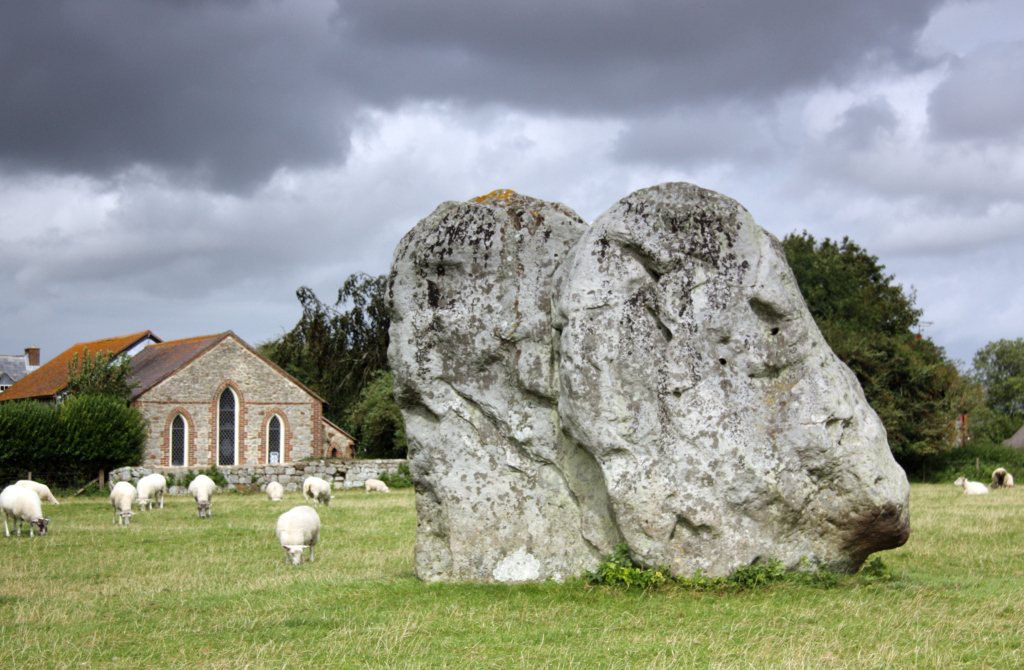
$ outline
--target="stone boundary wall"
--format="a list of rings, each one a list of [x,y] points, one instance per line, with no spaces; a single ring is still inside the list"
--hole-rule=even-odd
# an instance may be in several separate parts
[[[361,488],[367,479],[378,478],[381,473],[397,474],[399,466],[408,463],[406,459],[325,459],[281,464],[224,466],[218,468],[232,486],[240,491],[255,490],[264,491],[268,482],[275,481],[281,483],[287,491],[300,490],[303,480],[310,476],[317,476],[331,483],[334,489]],[[189,467],[139,466],[120,468],[109,473],[110,485],[118,481],[128,481],[135,485],[141,477],[155,472],[164,475],[168,480],[170,495],[187,495],[187,488],[174,485],[175,479],[182,479],[191,472],[201,472],[206,468],[195,466]]]

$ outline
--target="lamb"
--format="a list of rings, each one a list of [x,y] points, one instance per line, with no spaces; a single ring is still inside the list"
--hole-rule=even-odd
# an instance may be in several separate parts
[[[208,518],[212,516],[211,507],[211,499],[216,487],[215,483],[206,475],[200,474],[188,485],[188,491],[196,500],[199,518]]]
[[[974,482],[970,481],[965,477],[959,477],[953,484],[957,486],[963,486],[965,495],[975,495],[988,494],[990,489],[980,482]]]
[[[318,477],[307,477],[303,483],[303,495],[307,502],[312,498],[317,505],[321,503],[328,506],[331,498],[331,485],[326,481]]]
[[[47,534],[49,519],[42,516],[41,509],[41,501],[39,495],[33,490],[16,485],[6,487],[0,494],[0,505],[4,518],[6,536],[9,537],[8,516],[15,522],[17,534],[20,538],[22,522],[29,522],[30,537],[34,536],[32,526],[38,527],[41,537]]]
[[[167,488],[166,480],[161,474],[154,473],[141,478],[137,483],[138,501],[140,511],[145,511],[147,508],[152,509],[154,503],[158,501],[161,509],[163,509],[163,498]]]
[[[55,498],[48,487],[44,484],[29,480],[18,480],[15,485],[20,486],[35,491],[42,501],[46,501],[50,503],[59,505],[59,502]]]
[[[279,482],[273,481],[266,485],[266,492],[270,501],[281,501],[284,493],[284,487]]]
[[[365,490],[367,493],[375,491],[385,493],[389,492],[387,485],[382,481],[378,479],[368,479],[365,483]]]
[[[1004,468],[1000,467],[993,471],[991,487],[992,489],[1001,488],[1010,488],[1014,487],[1014,479],[1012,474],[1008,473]]]
[[[119,520],[122,525],[130,525],[130,520],[133,515],[131,509],[133,504],[138,497],[137,489],[130,483],[125,481],[120,481],[115,484],[111,490],[110,499],[114,510],[113,523],[117,524]]]
[[[293,565],[300,565],[302,561],[303,551],[307,546],[310,550],[309,561],[313,562],[313,547],[319,542],[320,520],[318,513],[310,506],[297,506],[279,516],[276,528],[277,537],[286,555],[285,560]]]

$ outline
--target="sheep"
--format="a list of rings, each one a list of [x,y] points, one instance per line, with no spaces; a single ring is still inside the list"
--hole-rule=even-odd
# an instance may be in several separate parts
[[[160,508],[163,509],[163,498],[167,488],[166,479],[158,473],[154,473],[141,478],[137,483],[138,501],[140,511],[145,511],[147,508],[152,509],[155,502],[159,502]]]
[[[970,481],[965,477],[959,477],[953,484],[957,486],[963,486],[965,495],[975,495],[988,494],[990,489],[980,482],[974,482]]]
[[[50,519],[42,517],[40,497],[36,492],[30,489],[16,485],[6,487],[0,494],[0,505],[4,518],[6,536],[9,537],[8,516],[15,522],[17,534],[20,538],[22,522],[29,522],[30,537],[34,536],[33,525],[38,528],[41,536],[46,536]]]
[[[47,485],[37,482],[29,480],[18,480],[15,485],[20,486],[35,491],[42,501],[45,501],[54,504],[59,505],[59,503],[53,495]]]
[[[1004,468],[1000,467],[993,471],[991,487],[992,489],[1001,488],[1010,488],[1014,487],[1014,479],[1012,474],[1008,473]]]
[[[387,485],[382,481],[378,479],[368,479],[365,483],[365,490],[367,493],[375,491],[385,493],[389,492]]]
[[[297,506],[279,516],[276,528],[276,535],[282,547],[285,551],[285,561],[295,565],[301,565],[304,548],[309,547],[309,562],[314,561],[313,548],[319,540],[320,526],[320,517],[312,507],[306,506]]]
[[[284,493],[284,487],[279,482],[273,481],[266,485],[266,492],[270,501],[281,501]]]
[[[133,504],[138,497],[137,489],[130,483],[126,481],[119,481],[111,488],[110,498],[114,513],[113,518],[113,523],[117,524],[119,520],[122,525],[130,525],[130,520],[134,513],[131,510]]]
[[[215,482],[206,475],[200,474],[188,485],[188,491],[196,500],[199,518],[208,518],[212,516],[211,507],[211,498],[216,488]]]
[[[319,506],[321,502],[325,505],[329,505],[331,497],[331,485],[326,481],[318,477],[307,477],[303,483],[303,495],[307,502],[311,499]]]

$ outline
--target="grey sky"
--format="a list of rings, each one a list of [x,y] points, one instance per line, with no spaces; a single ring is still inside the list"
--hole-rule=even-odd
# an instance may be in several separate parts
[[[1016,1],[726,0],[719,2],[572,0],[395,2],[235,0],[49,2],[0,3],[0,300],[0,354],[37,344],[46,360],[73,343],[150,328],[166,339],[233,330],[254,344],[290,329],[300,315],[294,289],[307,284],[328,300],[351,272],[382,273],[400,236],[444,200],[463,200],[501,187],[566,203],[590,221],[635,188],[671,180],[690,181],[737,198],[776,236],[806,229],[818,237],[851,238],[879,257],[902,284],[915,287],[929,335],[955,358],[968,359],[989,340],[1024,336],[1024,84],[1024,5]]]

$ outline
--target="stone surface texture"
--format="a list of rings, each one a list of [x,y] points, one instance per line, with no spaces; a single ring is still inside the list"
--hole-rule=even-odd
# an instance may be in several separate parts
[[[758,560],[778,558],[791,567],[825,565],[836,570],[855,571],[870,553],[904,543],[909,533],[908,480],[890,455],[883,427],[852,373],[828,348],[805,306],[778,241],[755,224],[747,210],[730,198],[689,184],[674,183],[637,191],[617,203],[589,228],[567,207],[500,191],[473,202],[443,204],[404,238],[396,251],[390,283],[394,312],[389,353],[410,442],[410,465],[418,493],[417,574],[427,580],[528,581],[562,577],[589,569],[620,540],[626,542],[634,559],[646,566],[668,565],[674,574],[720,576]]]

